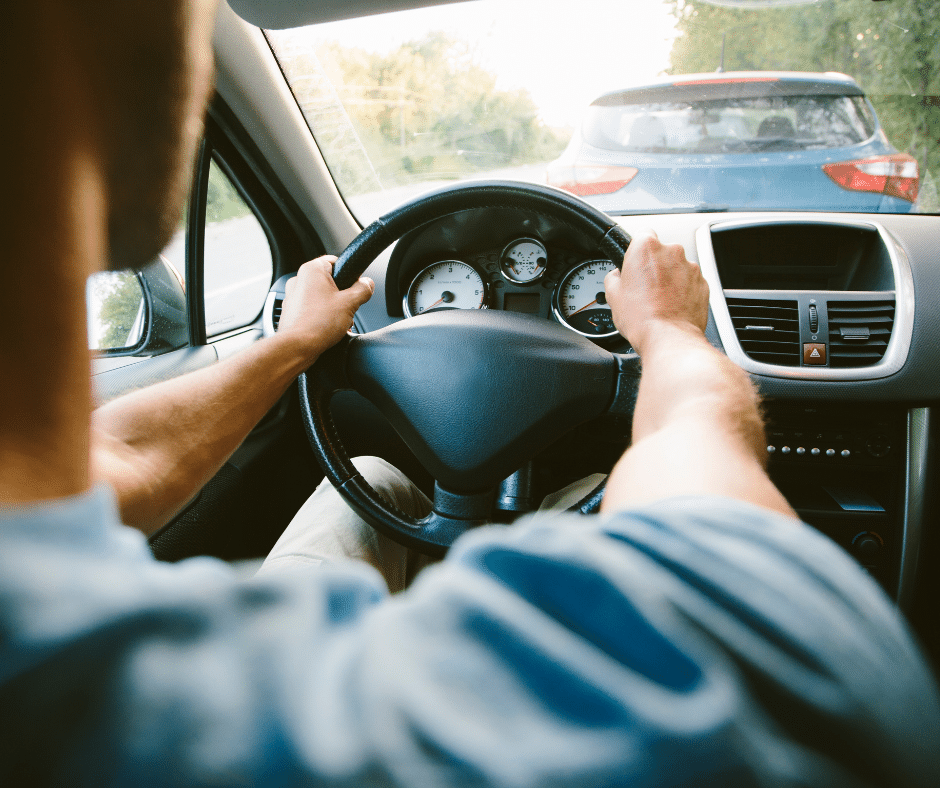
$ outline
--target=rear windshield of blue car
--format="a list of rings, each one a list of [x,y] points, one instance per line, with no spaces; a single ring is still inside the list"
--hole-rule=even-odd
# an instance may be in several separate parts
[[[589,107],[582,126],[583,137],[590,145],[607,150],[646,153],[749,153],[765,151],[827,149],[853,146],[869,139],[875,132],[874,116],[863,96],[783,96],[640,104],[604,105],[595,104]]]

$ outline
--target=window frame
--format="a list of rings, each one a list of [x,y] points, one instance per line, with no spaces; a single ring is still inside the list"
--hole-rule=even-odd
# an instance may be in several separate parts
[[[202,213],[201,240],[199,249],[200,259],[200,277],[199,286],[202,290],[201,301],[201,329],[206,343],[211,343],[226,336],[243,331],[257,323],[261,317],[261,312],[251,321],[242,325],[229,328],[208,337],[205,319],[205,238],[208,189],[208,181],[212,163],[216,165],[251,211],[253,216],[260,226],[266,237],[271,254],[272,270],[269,285],[275,281],[275,274],[281,266],[278,246],[275,240],[275,233],[265,216],[259,209],[250,192],[246,191],[237,178],[227,160],[213,147],[208,150],[204,171],[200,170],[200,175],[204,177],[205,192],[202,196]]]
[[[208,109],[203,137],[198,147],[186,215],[184,272],[188,341],[181,349],[210,345],[225,338],[260,326],[261,312],[253,321],[209,337],[206,329],[204,276],[206,216],[210,165],[214,162],[246,203],[265,234],[271,252],[272,266],[272,282],[284,274],[296,271],[303,262],[326,253],[323,245],[310,222],[284,188],[232,111],[219,97],[215,96]],[[147,298],[147,284],[138,272],[136,277],[144,299],[145,330],[139,342],[132,347],[90,350],[98,358],[133,357],[142,361],[164,355],[163,351],[150,355],[142,354],[150,343],[152,335],[152,313]]]

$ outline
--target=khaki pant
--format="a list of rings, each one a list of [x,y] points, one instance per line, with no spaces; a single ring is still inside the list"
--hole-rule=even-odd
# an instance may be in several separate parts
[[[433,560],[401,545],[373,529],[352,510],[328,480],[324,479],[288,525],[262,565],[259,574],[288,570],[301,565],[314,565],[344,559],[360,560],[369,563],[383,575],[390,591],[394,593],[407,587],[421,569]],[[353,460],[354,465],[381,497],[404,512],[420,519],[431,511],[431,501],[398,469],[378,457],[360,457]],[[539,510],[545,512],[561,512],[577,502],[598,484],[603,476],[596,473],[546,497]]]

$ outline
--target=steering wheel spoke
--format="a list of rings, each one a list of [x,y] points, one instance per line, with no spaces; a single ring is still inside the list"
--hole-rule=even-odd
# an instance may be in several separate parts
[[[310,367],[303,375],[310,377],[313,388],[322,393],[332,395],[340,391],[349,390],[353,388],[346,373],[346,364],[350,346],[355,341],[355,337],[346,335],[334,346],[322,354],[315,364]]]
[[[639,356],[635,353],[627,354],[612,354],[618,367],[613,399],[607,411],[611,414],[631,417],[634,411],[638,394],[641,370]]]

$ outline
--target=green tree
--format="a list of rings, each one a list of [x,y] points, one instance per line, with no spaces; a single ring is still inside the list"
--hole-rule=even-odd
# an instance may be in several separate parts
[[[475,63],[466,44],[439,32],[405,44],[386,54],[376,54],[334,43],[323,46],[317,53],[371,158],[377,177],[386,185],[423,179],[429,172],[438,177],[456,177],[474,172],[555,158],[565,145],[538,117],[538,109],[526,91],[497,90],[495,75]]]
[[[233,218],[249,215],[252,211],[242,198],[232,183],[213,161],[210,166],[207,188],[206,219],[208,223],[218,222]]]
[[[673,46],[670,72],[676,74],[714,71],[720,63],[723,38],[725,46],[724,70],[836,71],[850,75],[861,85],[876,109],[887,136],[898,149],[914,156],[920,163],[922,181],[936,182],[940,173],[940,16],[933,0],[898,0],[877,3],[860,0],[830,0],[810,5],[756,11],[717,7],[685,0],[670,0],[680,33]],[[922,194],[922,209],[937,210],[935,195]]]

